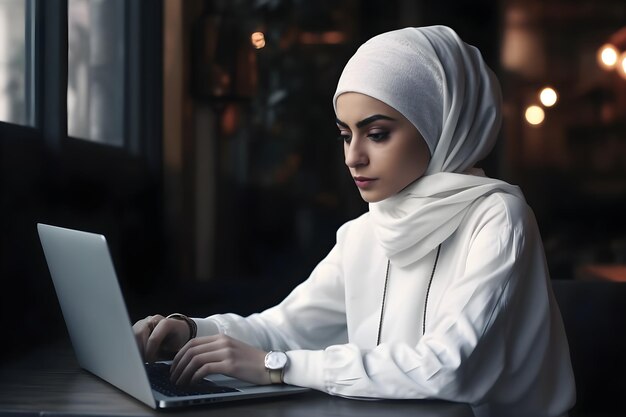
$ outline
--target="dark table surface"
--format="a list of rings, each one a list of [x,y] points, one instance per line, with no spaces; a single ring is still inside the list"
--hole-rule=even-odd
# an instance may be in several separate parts
[[[398,417],[402,416],[423,417],[474,417],[469,405],[435,401],[364,401],[335,397],[315,391],[282,397],[250,400],[206,405],[177,410],[157,411],[153,410],[98,378],[79,368],[71,349],[66,343],[59,343],[32,351],[18,358],[4,359],[0,364],[0,416],[63,415],[152,416],[156,415],[211,416],[227,417],[231,416],[304,417],[308,416],[359,417]]]

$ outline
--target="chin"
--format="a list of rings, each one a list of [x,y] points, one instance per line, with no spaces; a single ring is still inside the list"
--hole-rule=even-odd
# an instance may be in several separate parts
[[[376,203],[381,201],[389,197],[390,196],[384,196],[373,194],[372,194],[365,192],[361,192],[360,194],[363,200],[368,203]]]

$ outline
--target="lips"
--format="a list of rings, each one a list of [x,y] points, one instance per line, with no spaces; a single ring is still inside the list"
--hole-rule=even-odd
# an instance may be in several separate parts
[[[362,188],[366,188],[370,186],[377,180],[376,178],[372,178],[360,176],[355,176],[357,177],[353,177],[357,187]]]

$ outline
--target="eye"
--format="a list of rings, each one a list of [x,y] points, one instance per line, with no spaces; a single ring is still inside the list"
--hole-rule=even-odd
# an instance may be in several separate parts
[[[338,141],[342,141],[345,143],[350,143],[351,139],[351,135],[349,133],[345,132],[342,131],[338,137],[337,138]]]
[[[370,132],[367,137],[371,140],[375,142],[381,142],[389,138],[389,132],[387,131],[381,131],[379,132]]]

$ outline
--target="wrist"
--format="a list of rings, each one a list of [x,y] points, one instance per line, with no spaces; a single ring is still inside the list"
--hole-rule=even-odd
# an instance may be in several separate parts
[[[280,384],[284,382],[284,373],[289,361],[287,356],[285,352],[279,351],[271,351],[266,354],[264,361],[265,368],[268,373],[270,382],[273,384]]]
[[[186,323],[189,331],[189,337],[188,341],[196,337],[197,333],[197,326],[194,320],[183,314],[179,313],[172,313],[165,318],[168,319],[173,319],[183,321]]]

